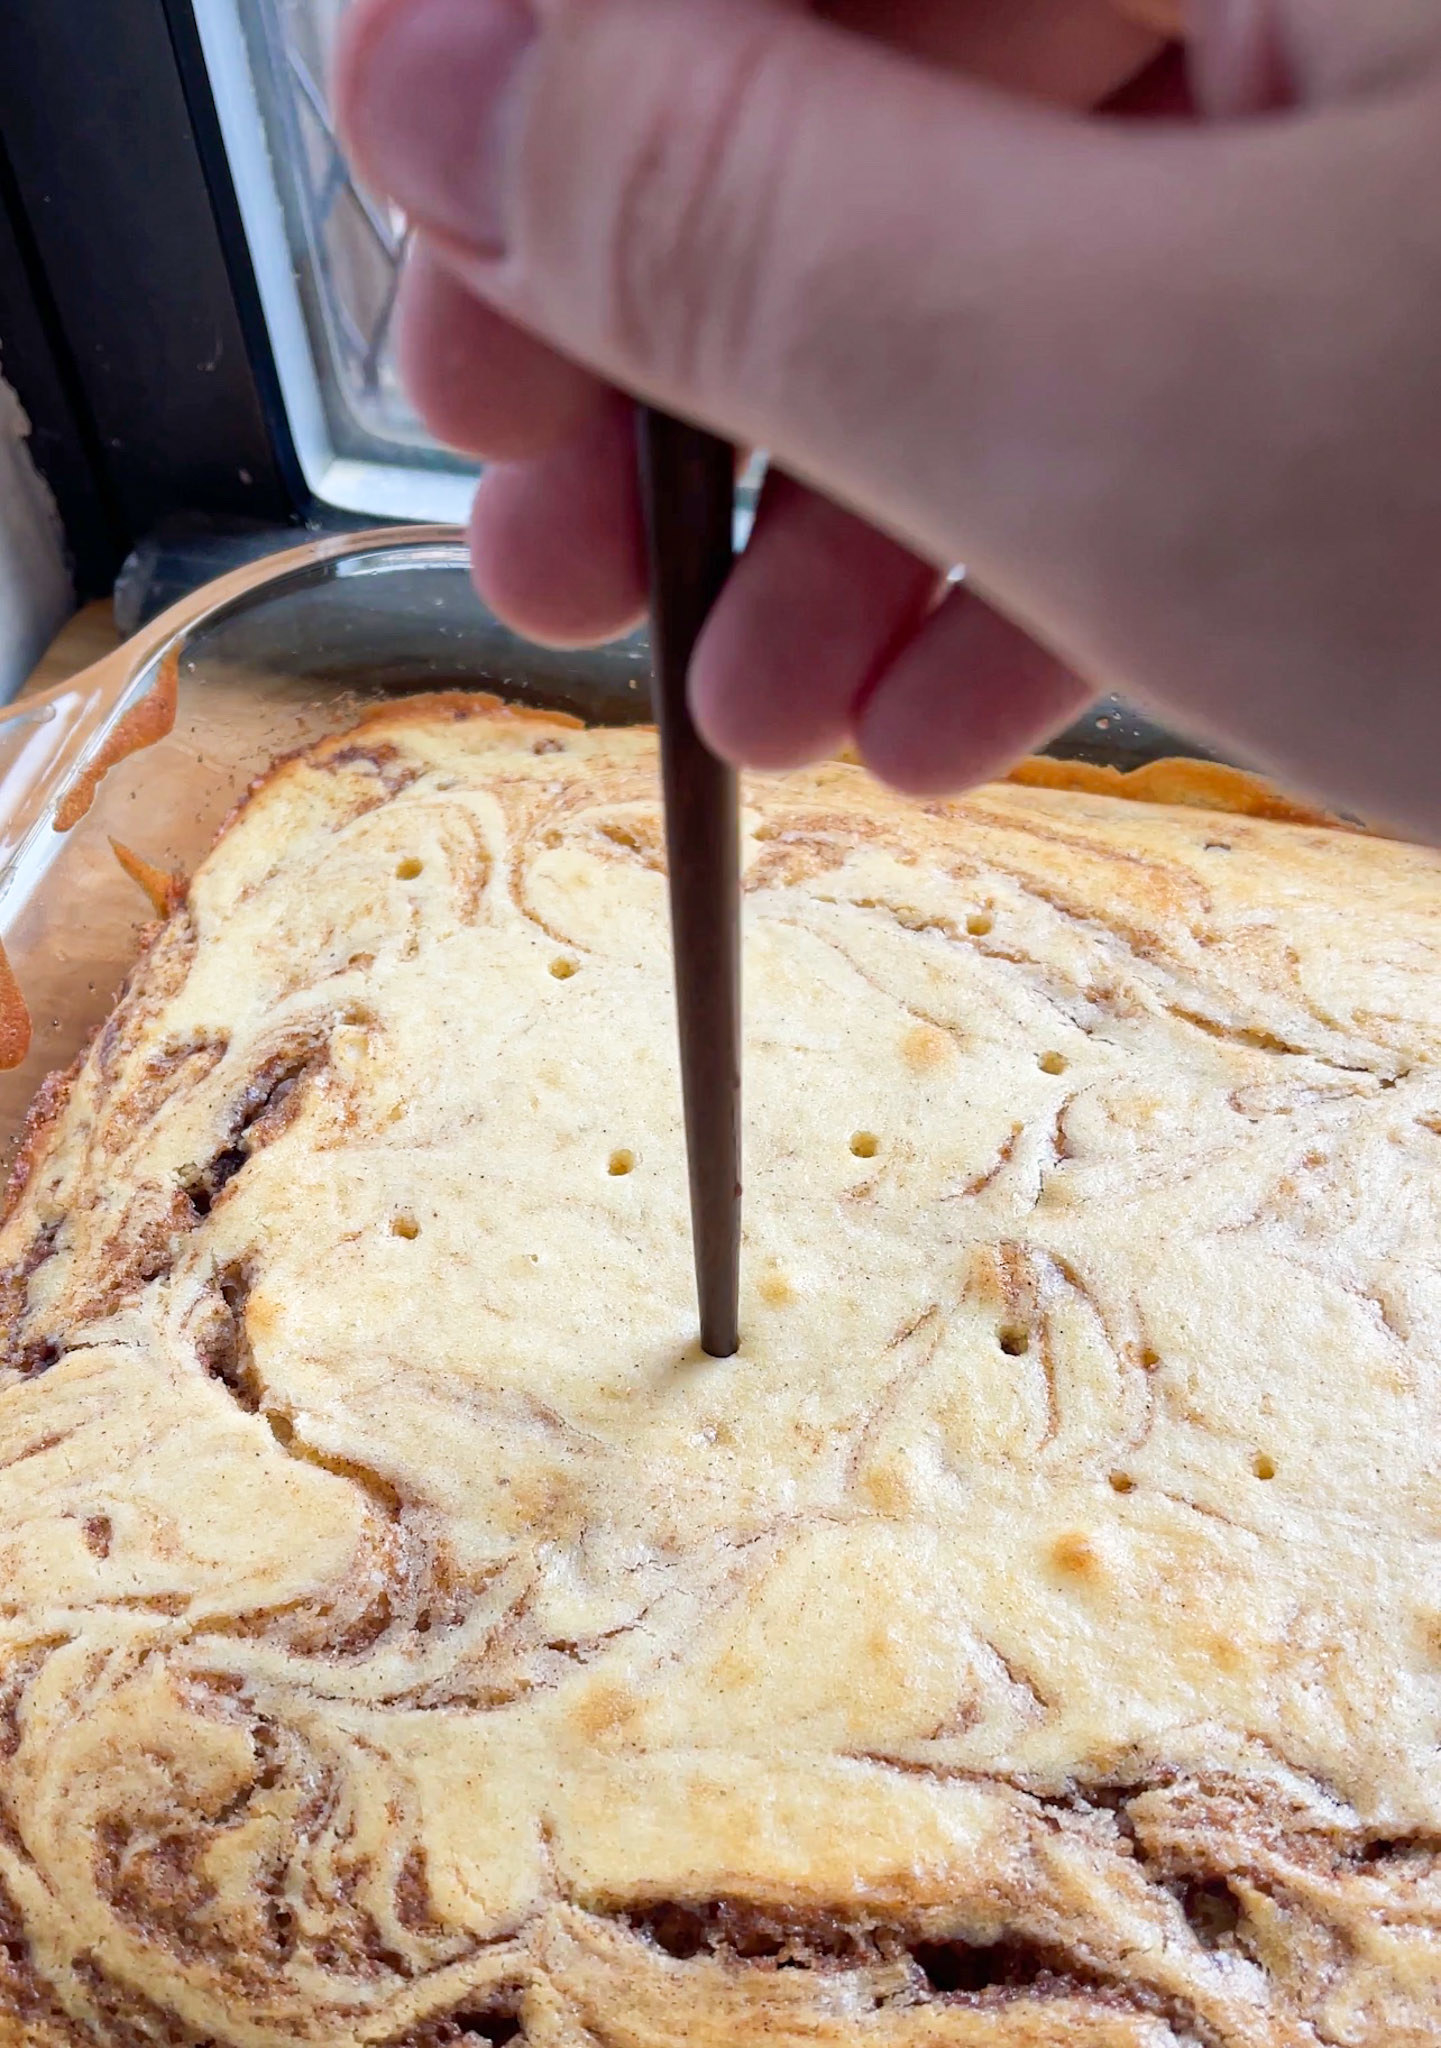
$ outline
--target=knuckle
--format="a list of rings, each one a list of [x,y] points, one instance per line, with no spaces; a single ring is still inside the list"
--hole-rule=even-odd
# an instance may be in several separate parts
[[[777,206],[785,184],[790,128],[786,115],[785,69],[774,38],[762,26],[654,101],[635,139],[616,206],[607,293],[615,344],[623,360],[663,384],[687,391],[725,388],[755,347],[763,320]]]

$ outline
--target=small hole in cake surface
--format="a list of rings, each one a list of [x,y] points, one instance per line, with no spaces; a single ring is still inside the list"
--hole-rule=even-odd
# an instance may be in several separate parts
[[[1053,1076],[1062,1074],[1066,1071],[1067,1063],[1065,1056],[1055,1051],[1047,1051],[1040,1056],[1038,1064],[1043,1072]]]
[[[390,1226],[392,1235],[408,1241],[416,1239],[420,1234],[420,1225],[414,1216],[407,1213],[395,1216]]]
[[[871,1159],[876,1156],[879,1148],[879,1141],[876,1135],[867,1131],[859,1131],[853,1134],[849,1142],[849,1149],[856,1158]]]
[[[452,2015],[452,2024],[459,2030],[458,2045],[465,2042],[490,2044],[490,2048],[502,2048],[502,2044],[516,2042],[522,2035],[521,2021],[512,2015],[496,2012],[462,2012]]]
[[[1017,1357],[1027,1354],[1030,1342],[1030,1333],[1023,1325],[1009,1324],[1001,1327],[998,1333],[998,1339],[1001,1350],[1008,1356]]]
[[[395,871],[398,879],[405,880],[413,880],[419,877],[423,871],[423,863],[418,857],[410,856],[402,859],[398,864]]]
[[[1022,1940],[972,1946],[961,1941],[916,1943],[910,1953],[923,1975],[928,1993],[946,1999],[1000,1989],[1021,1990],[1051,1974],[1051,1960]]]
[[[1228,1945],[1238,1928],[1241,1916],[1238,1903],[1225,1880],[1214,1879],[1195,1882],[1187,1886],[1182,1895],[1183,1912],[1201,1946],[1212,1950]]]
[[[1140,1354],[1140,1362],[1143,1369],[1147,1371],[1153,1371],[1159,1367],[1161,1360],[1159,1351],[1151,1345],[1144,1345]]]
[[[625,1148],[620,1148],[611,1153],[608,1164],[608,1173],[613,1177],[621,1177],[631,1174],[635,1165],[635,1158],[633,1152]]]
[[[691,1960],[709,1947],[706,1919],[701,1911],[681,1905],[662,1905],[647,1912],[632,1924],[657,1947],[676,1960]]]
[[[1256,1453],[1252,1463],[1252,1468],[1257,1480],[1269,1481],[1275,1478],[1277,1471],[1276,1461],[1267,1453]]]
[[[988,912],[977,912],[969,915],[966,921],[966,929],[969,935],[975,937],[983,937],[988,935],[994,930],[994,917]]]
[[[1115,1492],[1123,1495],[1131,1493],[1135,1490],[1136,1481],[1127,1473],[1118,1471],[1111,1473],[1109,1483]]]
[[[551,962],[549,969],[550,974],[557,980],[564,980],[574,977],[577,972],[577,965],[574,960],[564,957],[558,957]]]

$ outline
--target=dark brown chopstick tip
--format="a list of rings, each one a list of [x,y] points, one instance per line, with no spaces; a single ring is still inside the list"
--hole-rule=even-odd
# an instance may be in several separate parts
[[[663,778],[680,1059],[702,1347],[715,1358],[732,1357],[738,1347],[740,1219],[739,809],[736,776],[704,746],[690,715],[686,686],[694,647],[733,563],[734,457],[730,447],[703,431],[643,407],[639,431],[640,469],[650,557],[654,700]]]

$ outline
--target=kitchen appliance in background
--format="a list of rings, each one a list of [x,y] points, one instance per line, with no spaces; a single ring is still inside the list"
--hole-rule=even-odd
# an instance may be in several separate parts
[[[62,510],[81,597],[108,593],[120,573],[116,616],[124,631],[234,563],[290,543],[297,527],[322,532],[397,520],[457,521],[465,517],[477,467],[436,444],[408,406],[395,373],[394,314],[408,231],[403,217],[356,185],[337,145],[328,102],[329,61],[346,0],[127,0],[124,8],[93,9],[79,37],[65,11],[31,4],[0,10],[0,358],[33,424],[32,451]],[[746,532],[762,466],[753,464],[737,495],[738,534]]]
[[[129,0],[123,9],[93,9],[80,36],[66,10],[25,6],[0,13],[0,360],[32,424],[31,450],[61,509],[81,597],[108,592],[128,557],[133,563],[119,590],[125,628],[234,561],[293,541],[297,526],[320,531],[390,520],[463,517],[475,467],[433,443],[404,401],[393,368],[393,311],[406,238],[405,221],[354,186],[334,139],[325,91],[329,53],[345,0]]]
[[[30,418],[30,449],[60,508],[80,598],[114,595],[117,620],[125,634],[217,575],[304,540],[396,521],[452,520],[464,512],[476,470],[431,441],[407,405],[394,373],[393,313],[406,236],[404,220],[357,189],[337,149],[325,92],[329,55],[346,0],[139,0],[88,9],[79,35],[73,10],[36,3],[0,8],[0,363]],[[454,573],[346,581],[343,589],[372,595],[353,650],[386,668],[386,646],[414,637],[409,606],[433,606],[441,635],[498,630]],[[1054,751],[1126,768],[1173,751],[1199,752],[1107,699],[1055,743]],[[629,675],[643,674],[649,653],[641,635],[608,651]],[[755,462],[737,492],[738,539],[748,526],[762,469]]]
[[[296,457],[315,502],[373,517],[463,518],[473,481],[474,467],[435,445],[404,399],[394,367],[393,315],[409,230],[400,212],[371,198],[353,179],[336,139],[328,102],[328,75],[338,22],[350,0],[191,0],[201,50]]]

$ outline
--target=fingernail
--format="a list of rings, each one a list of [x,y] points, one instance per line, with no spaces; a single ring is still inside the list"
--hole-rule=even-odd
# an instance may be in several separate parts
[[[498,254],[505,244],[505,182],[514,122],[516,80],[536,28],[527,0],[410,0],[384,9],[378,19],[364,25],[342,64],[341,93],[346,130],[366,180],[375,182],[414,219],[487,254]]]

